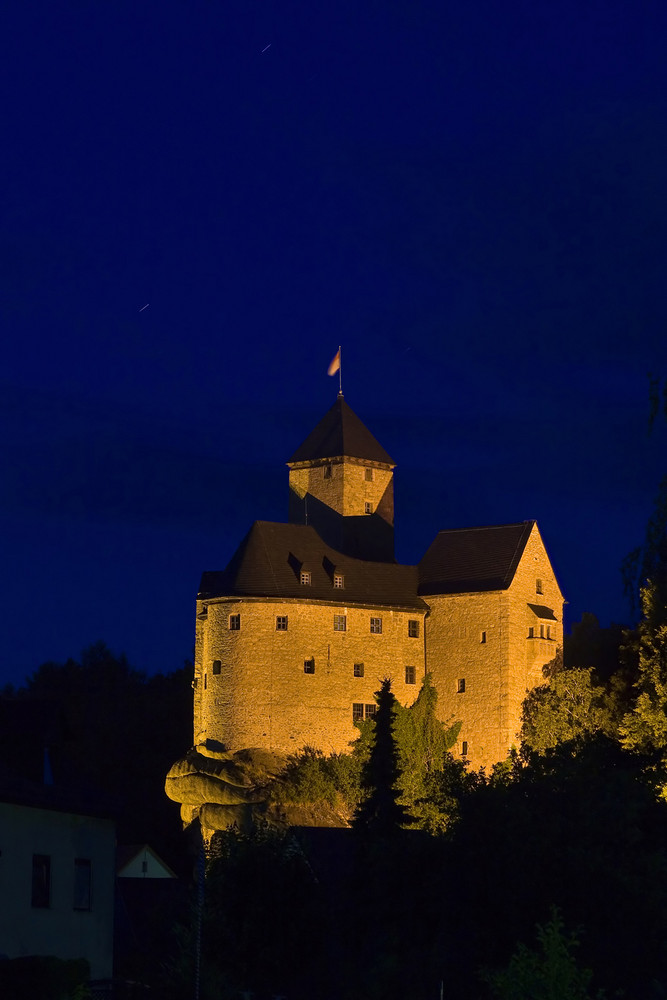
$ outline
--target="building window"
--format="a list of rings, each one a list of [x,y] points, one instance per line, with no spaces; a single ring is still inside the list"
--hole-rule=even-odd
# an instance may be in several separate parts
[[[333,625],[334,631],[345,632],[346,630],[346,615],[334,615],[333,621]]]
[[[236,631],[240,630],[240,614],[233,614],[229,616],[229,630]]]
[[[308,571],[302,571],[300,575],[300,581],[301,585],[311,585],[311,573]]]
[[[411,637],[418,638],[420,634],[420,624],[419,620],[408,620],[408,636]]]
[[[315,658],[309,658],[304,660],[304,673],[309,674],[315,674]]]
[[[382,634],[382,618],[370,617],[370,630],[371,634]]]
[[[416,684],[416,666],[405,666],[405,680],[406,684]]]
[[[466,741],[462,741],[462,745],[461,754],[463,756],[467,756],[468,754],[468,742]]]
[[[376,716],[378,708],[377,704],[365,704],[365,719],[368,720],[373,718]]]
[[[32,873],[31,904],[33,908],[50,908],[51,875],[51,857],[47,855],[37,854],[33,854],[32,859]]]
[[[354,677],[364,677],[364,662],[354,663]]]
[[[288,631],[288,616],[287,615],[283,616],[276,616],[276,631]]]
[[[481,631],[480,636],[480,643],[482,643],[483,644],[487,642],[487,632],[485,631]]]
[[[534,638],[534,628],[535,627],[531,626],[528,629],[528,638]]]
[[[542,580],[538,578],[536,581],[536,593],[541,595],[542,593],[543,595],[543,589]]]
[[[333,585],[335,589],[343,589],[344,585],[344,579],[343,575],[339,574],[335,574],[333,578]]]
[[[547,639],[551,639],[551,626],[547,624],[546,629],[546,637]]]
[[[92,868],[90,859],[76,858],[74,862],[73,908],[73,909],[87,911],[91,910],[91,878]]]
[[[204,688],[206,691],[207,687],[207,675],[208,674],[204,673]]]
[[[353,703],[353,723],[363,721],[364,717],[364,707],[363,703]]]
[[[212,667],[212,673],[215,675],[219,675],[221,672],[221,660],[214,660]]]
[[[332,466],[329,462],[323,466],[323,478],[327,479],[332,477]]]
[[[373,481],[374,476],[372,468],[367,467],[366,469],[365,467],[365,481]]]
[[[465,678],[461,678],[457,680],[457,693],[465,693],[466,685]]]
[[[371,503],[367,501],[364,505],[364,510],[365,514],[371,514],[372,512],[372,505]]]

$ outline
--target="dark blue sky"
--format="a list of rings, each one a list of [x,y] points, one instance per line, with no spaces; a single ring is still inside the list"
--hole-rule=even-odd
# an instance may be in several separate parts
[[[397,556],[416,562],[438,529],[537,518],[569,603],[570,621],[590,609],[604,622],[628,619],[618,564],[641,539],[659,480],[667,470],[667,421],[647,437],[648,372],[667,375],[667,6],[662,2],[465,3],[375,2],[61,2],[7,4],[0,15],[1,134],[0,307],[4,351],[0,375],[2,523],[0,681],[19,681],[46,659],[63,660],[99,637],[147,672],[173,669],[192,653],[194,600],[201,570],[222,568],[253,519],[287,517],[286,460],[334,400],[337,386],[324,372],[339,342],[343,345],[345,398],[396,460]]]

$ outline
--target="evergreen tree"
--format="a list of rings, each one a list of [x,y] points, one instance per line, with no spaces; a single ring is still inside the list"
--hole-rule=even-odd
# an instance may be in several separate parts
[[[354,828],[375,837],[386,838],[391,836],[411,819],[405,807],[399,802],[400,792],[398,785],[400,777],[399,758],[394,732],[394,710],[395,700],[389,679],[385,679],[376,695],[377,708],[372,745],[369,756],[363,767],[361,780],[363,797],[356,811],[353,823]]]

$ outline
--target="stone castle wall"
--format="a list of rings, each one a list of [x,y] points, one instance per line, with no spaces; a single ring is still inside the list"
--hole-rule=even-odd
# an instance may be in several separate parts
[[[387,466],[373,465],[368,462],[363,464],[350,459],[336,459],[315,464],[311,463],[290,469],[289,478],[290,489],[302,500],[307,494],[319,500],[332,510],[346,517],[365,515],[365,504],[370,502],[373,513],[377,512],[388,523],[393,525],[394,516],[393,499],[393,473]],[[366,480],[366,469],[371,469],[372,480]],[[325,478],[325,471],[328,467],[332,473]]]
[[[545,669],[554,659],[563,641],[562,596],[536,525],[532,530],[511,586],[502,591],[457,594],[427,597],[430,609],[426,624],[427,667],[438,693],[438,715],[444,721],[459,720],[463,722],[456,751],[464,754],[474,768],[487,767],[505,758],[510,747],[518,742],[523,701],[529,690],[545,682]],[[552,610],[554,618],[540,617],[530,606]]]
[[[195,675],[195,745],[207,738],[218,740],[232,750],[255,747],[294,753],[309,744],[326,752],[349,752],[349,743],[359,735],[353,721],[353,705],[375,706],[374,694],[385,677],[391,677],[393,694],[404,704],[411,704],[417,696],[424,676],[424,613],[418,611],[286,601],[225,599],[198,603]],[[370,633],[370,617],[382,619],[382,634]],[[334,631],[334,616],[345,616],[346,631]],[[287,616],[287,631],[276,629],[277,617]],[[418,622],[418,637],[409,636],[408,621]],[[232,615],[240,615],[239,630],[229,628]],[[414,667],[414,682],[406,682],[406,666]],[[305,673],[304,662],[313,659],[314,673]],[[363,664],[363,677],[355,676],[354,664]]]

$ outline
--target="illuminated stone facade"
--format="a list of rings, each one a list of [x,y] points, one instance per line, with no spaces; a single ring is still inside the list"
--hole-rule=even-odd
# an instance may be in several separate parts
[[[346,751],[358,733],[353,722],[374,712],[374,693],[384,677],[391,677],[393,694],[405,705],[414,702],[426,670],[438,691],[438,713],[443,720],[463,722],[456,751],[476,767],[502,760],[517,736],[525,693],[542,682],[562,643],[562,596],[535,522],[440,532],[418,566],[398,566],[393,557],[393,461],[341,397],[290,460],[290,523],[255,522],[225,571],[204,574],[197,602],[194,730],[195,746],[214,740],[232,751],[253,747],[292,753],[307,745],[328,753]]]

